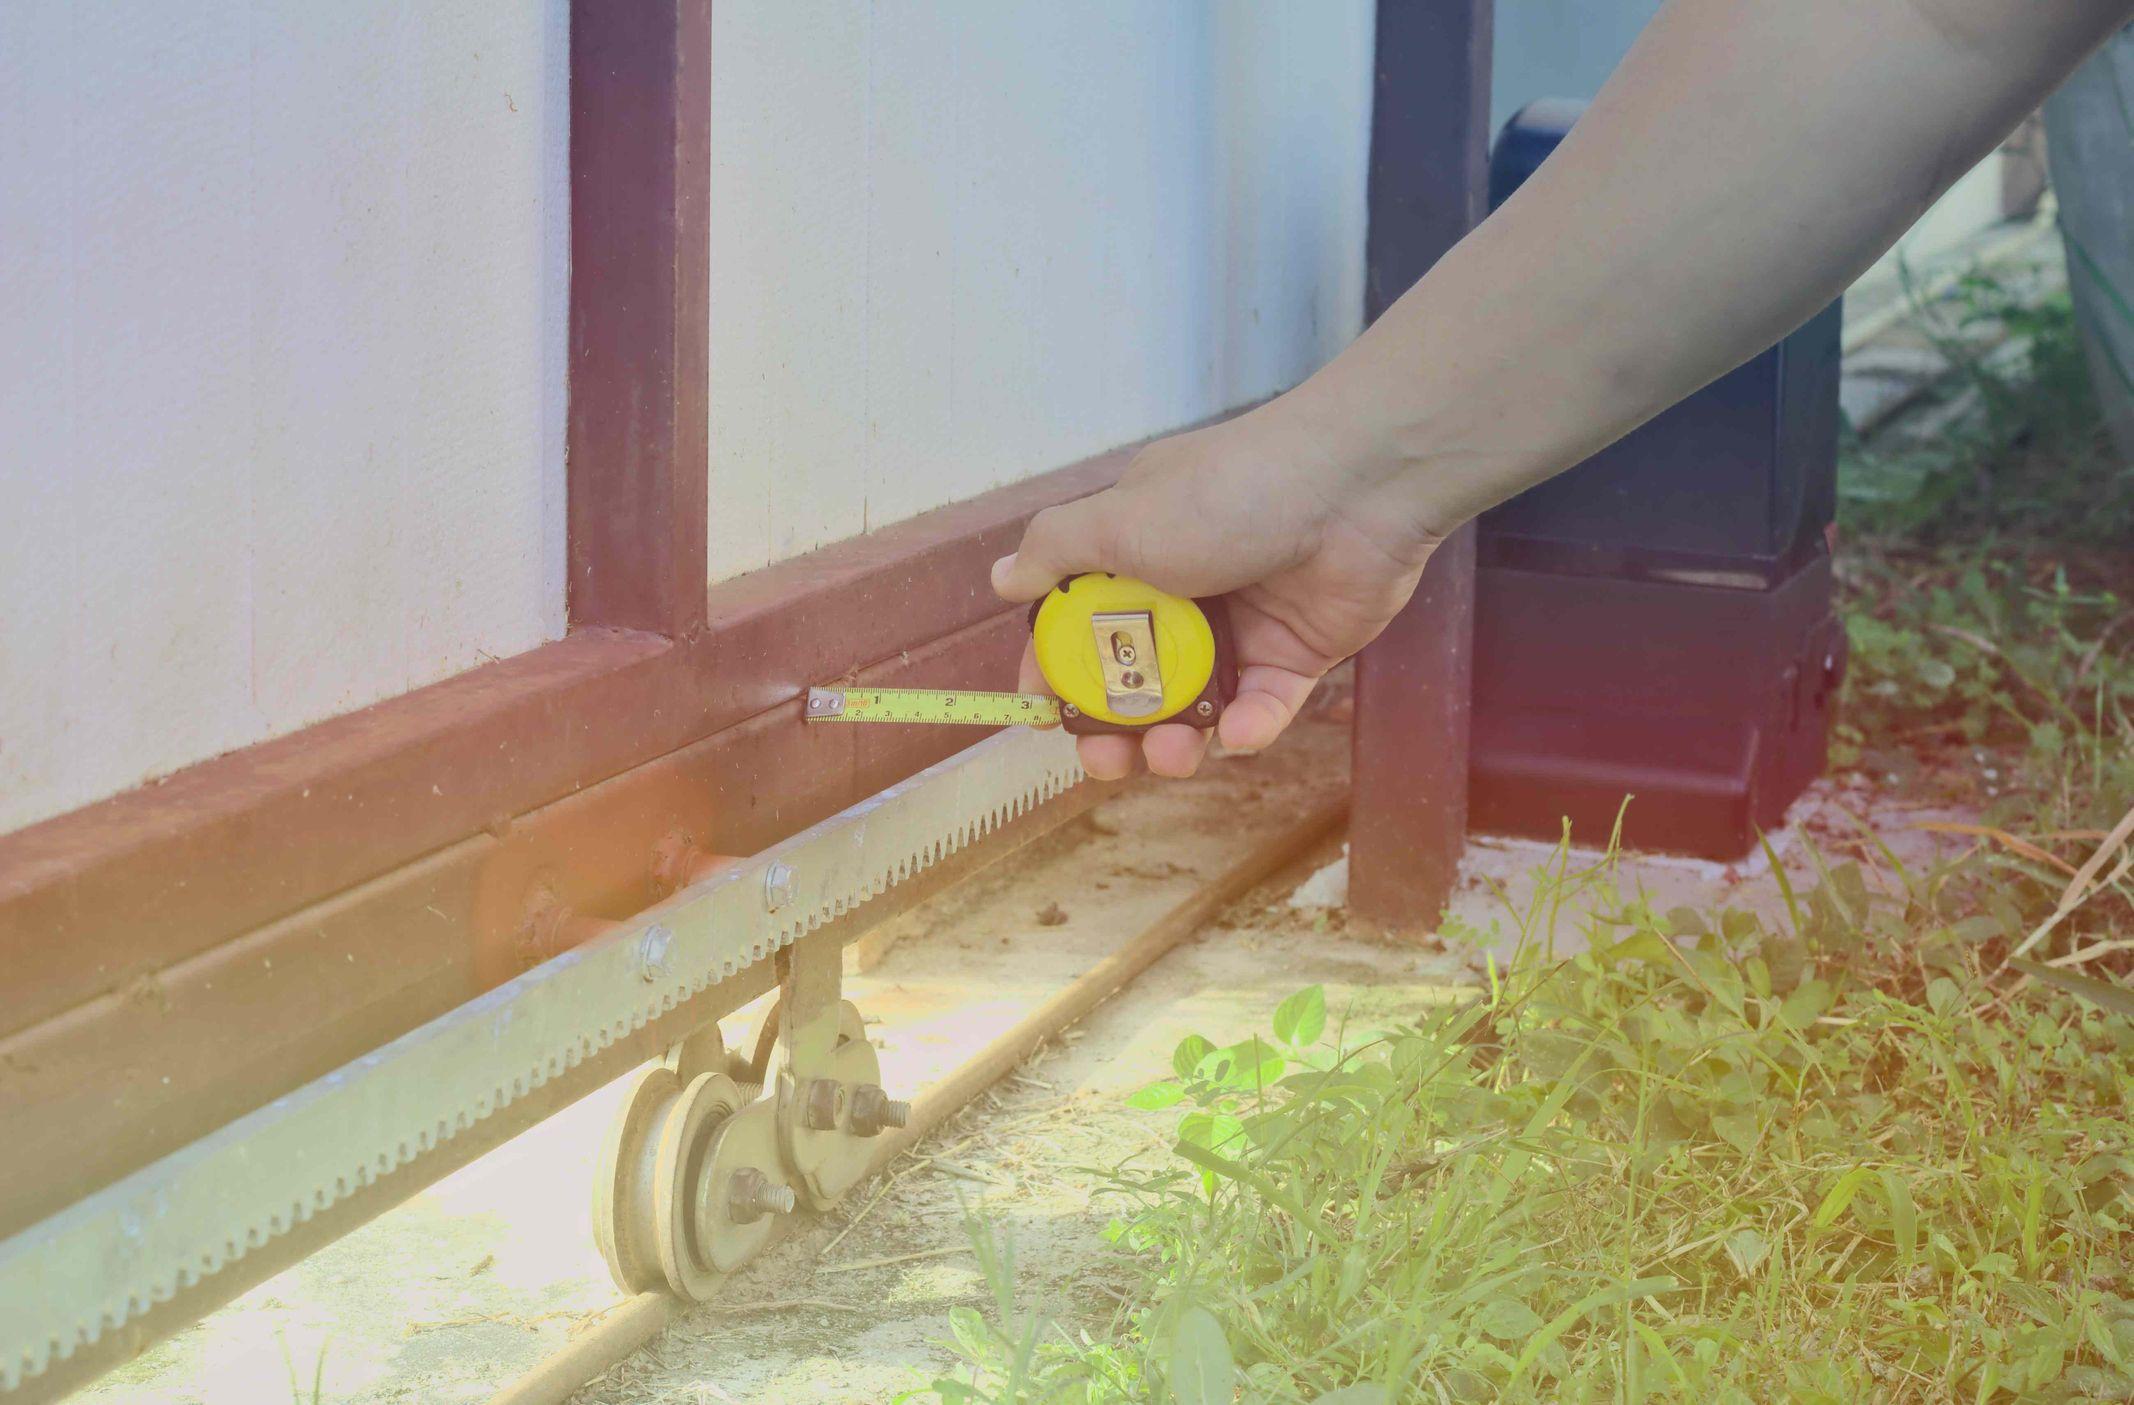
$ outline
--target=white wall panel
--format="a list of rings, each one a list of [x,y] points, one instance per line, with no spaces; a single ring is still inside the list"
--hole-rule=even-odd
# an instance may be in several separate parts
[[[565,0],[342,0],[330,5],[197,0],[176,4],[11,0],[0,6],[0,830],[62,811],[193,761],[393,695],[560,634],[563,622],[563,433],[567,268],[567,22]]]
[[[710,296],[711,577],[718,580],[1270,394],[1302,378],[1355,335],[1361,312],[1373,14],[1370,0],[1103,4],[720,0],[713,13]]]

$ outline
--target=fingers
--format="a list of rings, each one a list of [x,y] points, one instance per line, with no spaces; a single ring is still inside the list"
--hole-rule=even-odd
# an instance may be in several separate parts
[[[1122,780],[1133,774],[1141,748],[1137,737],[1119,735],[1106,735],[1077,738],[1078,757],[1091,778],[1102,781]]]
[[[1110,490],[1041,511],[1032,519],[1016,552],[995,562],[991,581],[996,592],[1010,601],[1038,600],[1062,580],[1077,573],[1123,569],[1116,552],[1118,535],[1113,521],[1120,510],[1117,490]]]
[[[1259,751],[1272,743],[1296,716],[1316,684],[1318,678],[1271,665],[1248,665],[1240,671],[1237,695],[1224,711],[1218,723],[1218,731],[1226,747],[1240,751]]]
[[[1211,733],[1182,724],[1166,723],[1150,727],[1141,738],[1141,749],[1150,771],[1157,776],[1182,779],[1193,775],[1207,750]]]
[[[1097,780],[1119,780],[1131,775],[1143,759],[1154,775],[1181,779],[1193,775],[1208,748],[1210,733],[1180,724],[1167,724],[1155,726],[1140,736],[1124,735],[1078,737],[1078,753],[1085,770]],[[1031,648],[1026,648],[1019,667],[1018,689],[1023,692],[1050,693]]]

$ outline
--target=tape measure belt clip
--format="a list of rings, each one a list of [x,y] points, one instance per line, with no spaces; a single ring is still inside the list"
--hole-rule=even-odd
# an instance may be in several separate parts
[[[1071,576],[1031,607],[1030,622],[1036,659],[1050,689],[1062,699],[1061,723],[1071,735],[1132,735],[1165,721],[1211,730],[1236,693],[1237,669],[1227,602],[1216,596],[1188,601],[1107,572]]]

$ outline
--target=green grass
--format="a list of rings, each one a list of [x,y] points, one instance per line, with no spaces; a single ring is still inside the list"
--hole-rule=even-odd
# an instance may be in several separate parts
[[[1190,1039],[1136,1104],[1178,1115],[1172,1164],[1147,1174],[1112,1173],[1113,1240],[1137,1288],[1110,1318],[1037,1311],[1019,1300],[1011,1245],[972,1223],[995,1303],[951,1321],[961,1369],[923,1395],[951,1402],[1365,1402],[1479,1400],[1915,1401],[2134,1400],[2134,989],[2134,885],[2112,832],[2134,802],[2134,626],[2125,603],[2134,503],[2099,434],[2064,306],[2019,307],[1974,283],[1965,295],[2031,339],[2028,358],[1963,365],[1975,410],[1935,443],[1893,457],[1855,446],[1847,470],[1847,611],[1854,652],[1836,761],[1926,784],[1941,769],[1993,770],[1979,844],[1952,862],[1914,872],[1865,834],[1769,923],[1743,910],[1653,912],[1605,860],[1580,870],[1561,854],[1532,905],[1507,917],[1527,939],[1475,997],[1384,1030],[1344,1029],[1311,989],[1273,1010],[1265,1035],[1221,1048]],[[1560,960],[1542,933],[1570,906],[1593,912],[1583,953]],[[2102,847],[2107,861],[2084,882],[2069,875]]]
[[[988,1257],[1001,1287],[996,1315],[963,1314],[956,1334],[970,1369],[935,1389],[947,1401],[1715,1400],[2134,1398],[2134,1288],[2126,1269],[2134,1182],[2134,1023],[2001,966],[2038,918],[2021,876],[1974,863],[1912,874],[1883,854],[1874,865],[1838,864],[1776,929],[1741,911],[1655,913],[1634,900],[1604,902],[1581,955],[1554,962],[1535,943],[1477,999],[1384,1031],[1327,1030],[1320,992],[1303,991],[1273,1015],[1269,1036],[1218,1049],[1190,1040],[1177,1051],[1177,1076],[1137,1094],[1141,1106],[1179,1105],[1177,1168],[1112,1182],[1123,1202],[1114,1237],[1142,1274],[1138,1302],[1091,1340],[1017,1309],[997,1244]],[[2040,952],[2075,950],[2114,930],[2115,891],[2077,910]],[[1612,867],[1565,871],[1525,917],[1538,930],[1544,904],[1571,889],[1614,893]]]

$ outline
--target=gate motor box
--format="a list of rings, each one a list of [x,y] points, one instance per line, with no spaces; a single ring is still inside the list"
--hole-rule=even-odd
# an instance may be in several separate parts
[[[1567,817],[1581,842],[1604,842],[1621,809],[1626,845],[1731,860],[1747,854],[1821,769],[1847,642],[1831,607],[1841,312],[1835,303],[1785,339],[1572,469],[1483,514],[1478,527],[1469,821],[1477,829],[1556,840]],[[1507,198],[1561,140],[1585,104],[1547,99],[1520,110],[1498,135],[1490,166],[1491,208]]]

